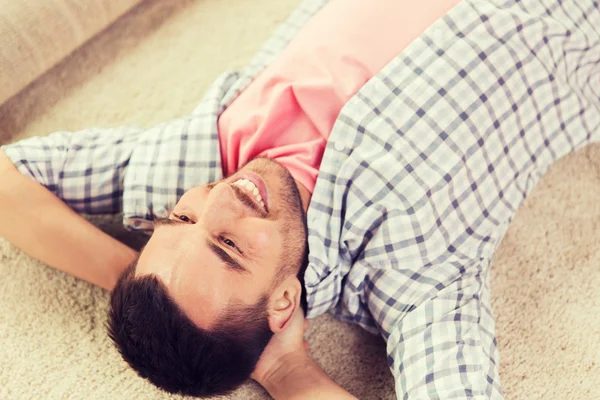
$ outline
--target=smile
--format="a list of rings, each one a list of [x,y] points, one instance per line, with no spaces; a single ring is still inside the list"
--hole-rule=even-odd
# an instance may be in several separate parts
[[[240,179],[232,183],[239,187],[249,194],[251,198],[254,198],[263,210],[267,211],[262,197],[256,185],[251,181],[247,179]]]

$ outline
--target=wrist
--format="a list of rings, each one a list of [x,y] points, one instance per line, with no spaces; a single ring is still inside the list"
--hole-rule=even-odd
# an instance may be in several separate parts
[[[259,381],[274,399],[279,400],[298,400],[302,399],[325,400],[348,400],[357,399],[332,381],[316,362],[305,352],[297,352],[299,353],[289,354],[281,359],[278,368],[274,368]]]
[[[314,362],[310,357],[306,351],[298,350],[298,351],[286,354],[278,359],[277,362],[272,365],[270,369],[260,375],[253,378],[270,392],[270,388],[276,388],[282,385],[289,377],[294,375],[297,371],[302,371],[311,366]]]
[[[316,362],[311,359],[306,352],[293,353],[280,358],[278,368],[274,368],[259,381],[274,399],[279,400],[298,400],[302,399],[323,400],[356,400],[356,398],[332,381]]]

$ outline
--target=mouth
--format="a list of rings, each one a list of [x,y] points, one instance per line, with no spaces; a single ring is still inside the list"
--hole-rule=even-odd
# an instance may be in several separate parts
[[[258,205],[266,212],[268,212],[268,200],[266,186],[261,177],[253,173],[244,171],[243,173],[236,174],[236,175],[232,184],[245,191],[254,202]]]

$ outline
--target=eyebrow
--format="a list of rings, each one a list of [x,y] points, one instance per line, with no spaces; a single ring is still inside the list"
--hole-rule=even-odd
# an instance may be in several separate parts
[[[153,225],[155,229],[165,226],[179,226],[186,223],[182,221],[174,219],[166,218],[158,218],[153,221]]]
[[[249,271],[238,262],[230,256],[227,252],[207,238],[206,240],[206,244],[213,253],[224,263],[230,267],[237,272],[244,273],[249,273]]]

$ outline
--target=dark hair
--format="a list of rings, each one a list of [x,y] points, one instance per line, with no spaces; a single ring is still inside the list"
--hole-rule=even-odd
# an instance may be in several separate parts
[[[164,285],[154,276],[134,277],[135,263],[125,271],[111,294],[108,322],[108,334],[125,360],[139,375],[167,392],[196,396],[208,396],[227,393],[235,389],[249,377],[272,335],[268,325],[266,311],[266,297],[253,306],[232,306],[210,330],[199,328],[191,321],[169,295]]]

